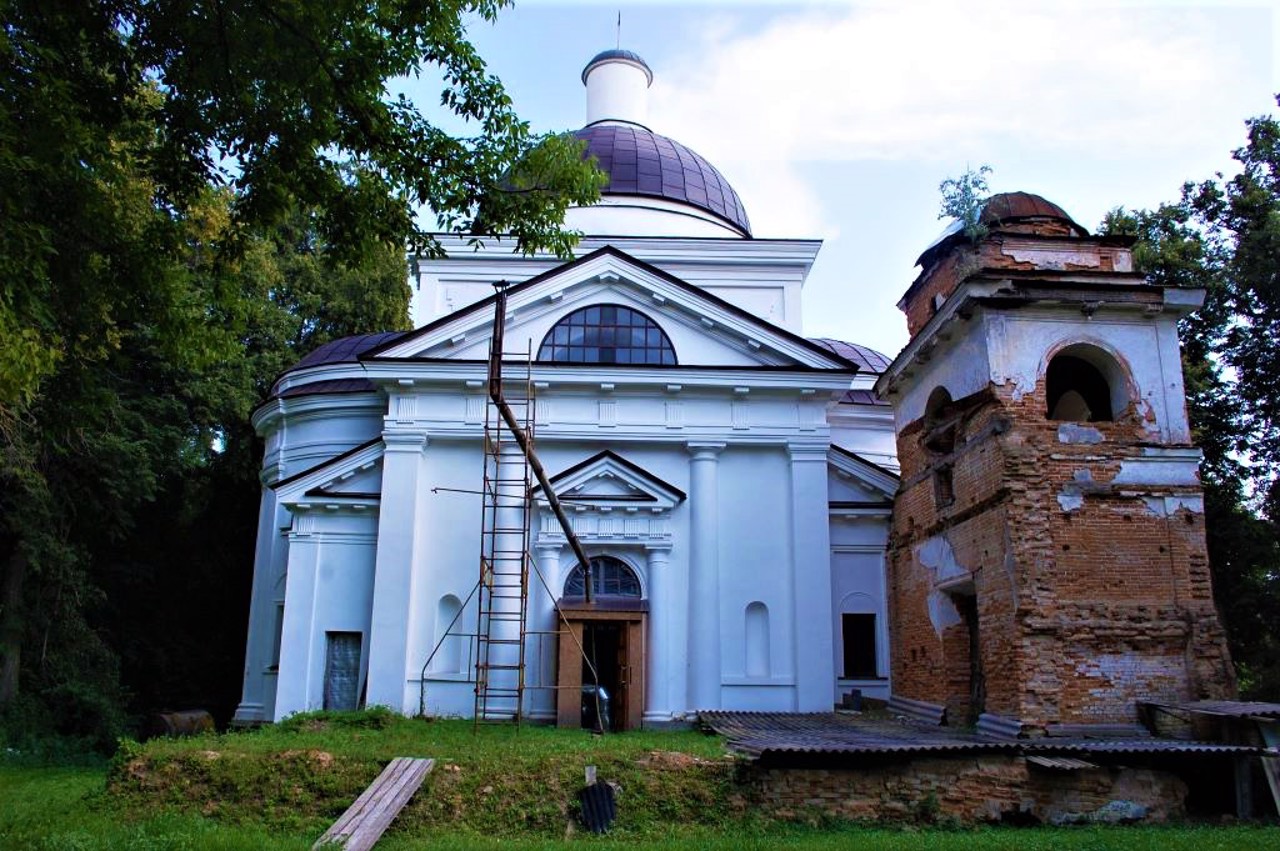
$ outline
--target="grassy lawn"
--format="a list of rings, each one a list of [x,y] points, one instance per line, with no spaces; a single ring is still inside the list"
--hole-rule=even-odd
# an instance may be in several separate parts
[[[127,747],[109,767],[36,767],[0,762],[0,849],[306,849],[394,755],[433,756],[438,768],[379,845],[379,849],[529,849],[579,847],[750,849],[1032,849],[1187,849],[1280,849],[1280,828],[1183,826],[1127,828],[999,829],[874,828],[839,824],[802,825],[779,822],[752,807],[733,784],[735,766],[717,738],[693,732],[620,734],[601,739],[584,732],[535,727],[483,727],[475,735],[469,722],[426,722],[375,716],[308,718],[262,730]],[[618,819],[609,837],[594,837],[575,828],[571,803],[586,764],[598,765],[599,776],[622,784]]]

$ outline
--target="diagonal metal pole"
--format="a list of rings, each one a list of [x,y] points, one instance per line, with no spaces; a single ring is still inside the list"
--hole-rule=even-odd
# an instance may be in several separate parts
[[[507,297],[506,291],[510,284],[507,280],[494,283],[496,292],[493,331],[488,368],[488,389],[490,397],[527,460],[583,572],[585,602],[590,605],[593,600],[592,581],[590,560],[569,521],[546,473],[516,415],[504,398],[502,376],[502,365]]]

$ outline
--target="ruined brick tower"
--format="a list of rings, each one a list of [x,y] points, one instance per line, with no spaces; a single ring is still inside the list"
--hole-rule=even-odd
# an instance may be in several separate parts
[[[895,406],[902,477],[894,508],[889,574],[892,682],[895,696],[947,708],[950,724],[976,720],[1029,734],[1136,720],[1136,701],[1230,697],[1235,688],[1225,641],[1213,603],[1205,542],[1197,450],[1190,442],[1176,328],[1177,319],[1202,304],[1204,291],[1153,286],[1132,269],[1131,239],[1090,236],[1061,209],[1036,195],[1013,193],[991,197],[980,218],[990,233],[976,242],[953,231],[923,253],[920,274],[898,305],[907,315],[911,341],[876,386]]]

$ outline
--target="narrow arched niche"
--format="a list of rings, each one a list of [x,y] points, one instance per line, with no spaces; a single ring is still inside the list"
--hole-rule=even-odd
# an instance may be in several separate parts
[[[432,673],[460,673],[462,669],[462,638],[454,621],[461,611],[461,600],[452,594],[445,594],[438,602],[435,630],[435,637],[438,648],[432,666]],[[454,628],[452,633],[449,632],[451,624]]]
[[[1051,358],[1046,368],[1046,415],[1049,420],[1077,422],[1113,422],[1128,406],[1128,385],[1126,372],[1111,354],[1097,347],[1086,344],[1075,344],[1062,349]]]
[[[755,601],[746,606],[745,619],[746,634],[745,659],[745,672],[748,677],[769,677],[771,668],[769,633],[769,619],[767,606],[763,602]]]

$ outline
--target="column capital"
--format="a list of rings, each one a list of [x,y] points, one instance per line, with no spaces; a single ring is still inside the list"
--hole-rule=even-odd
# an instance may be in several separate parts
[[[665,561],[670,554],[673,548],[672,543],[668,542],[645,543],[644,549],[648,557],[651,561]]]
[[[808,442],[788,442],[787,450],[792,462],[827,462],[830,447],[828,443],[819,444]]]
[[[695,460],[715,460],[720,453],[725,449],[726,444],[722,442],[690,442],[686,444],[688,450]]]
[[[409,452],[425,448],[429,441],[427,433],[419,431],[384,431],[382,438],[386,451]]]

